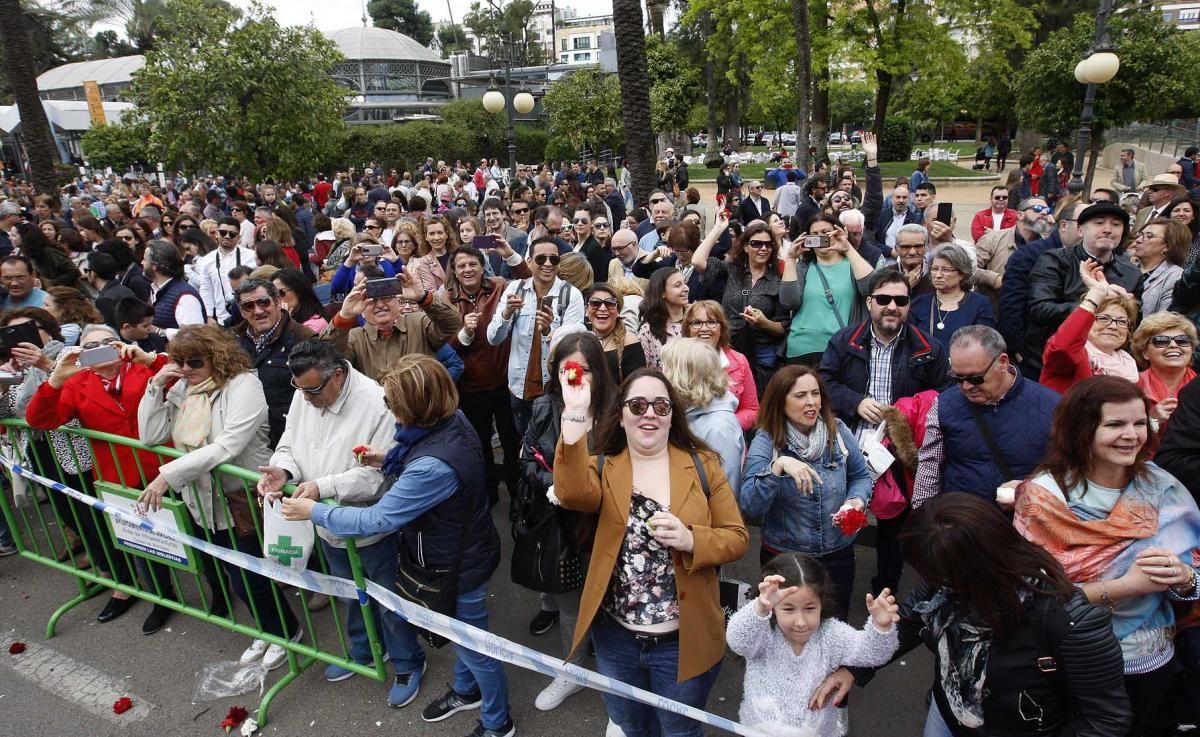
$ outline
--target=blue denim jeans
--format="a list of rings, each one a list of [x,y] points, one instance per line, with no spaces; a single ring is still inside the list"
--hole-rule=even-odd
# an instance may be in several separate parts
[[[425,655],[419,644],[415,630],[397,615],[376,605],[373,606],[376,627],[388,656],[397,674],[414,672],[420,669],[425,660]],[[398,535],[391,534],[376,543],[358,549],[364,578],[386,585],[397,578]],[[342,600],[347,632],[351,642],[350,657],[358,663],[370,663],[372,658],[361,608],[357,601]],[[334,547],[321,538],[321,544],[331,575],[348,579],[353,579],[346,549]]]
[[[679,642],[675,641],[655,645],[639,642],[632,633],[601,612],[594,621],[591,634],[595,648],[598,669],[601,674],[702,710],[720,669],[720,662],[703,674],[678,683]],[[621,727],[626,737],[703,737],[703,724],[689,718],[620,697],[602,694],[609,718]]]
[[[500,661],[467,648],[455,645],[457,657],[454,668],[453,688],[457,693],[465,695],[481,694],[483,699],[481,721],[486,729],[499,729],[507,723],[509,718],[508,687],[503,665]],[[471,591],[458,593],[456,619],[484,630],[488,630],[487,587],[486,583]]]
[[[935,699],[930,704],[923,733],[923,737],[953,737],[953,734],[940,713],[940,710]]]

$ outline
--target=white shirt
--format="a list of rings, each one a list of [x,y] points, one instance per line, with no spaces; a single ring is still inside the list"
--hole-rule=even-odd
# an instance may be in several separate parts
[[[203,256],[195,265],[196,278],[199,283],[198,289],[208,314],[214,316],[218,322],[224,322],[230,315],[227,304],[234,295],[228,276],[228,271],[239,265],[254,269],[257,265],[255,251],[240,246],[225,253],[219,248]]]
[[[1003,210],[999,213],[992,211],[991,215],[993,221],[993,225],[992,227],[993,231],[998,231],[1002,228],[1002,224],[1005,212]]]
[[[205,325],[204,312],[201,302],[189,293],[185,293],[180,295],[175,305],[174,313],[175,321],[180,328],[190,325]],[[155,304],[160,286],[151,284],[151,304]],[[163,330],[168,340],[173,339],[179,328],[167,328]],[[170,283],[165,281],[163,285]]]
[[[888,247],[894,249],[897,235],[899,230],[905,223],[906,215],[905,210],[898,213],[893,213],[893,217],[885,235],[885,242]]]
[[[239,245],[245,248],[252,250],[254,246],[256,230],[254,224],[249,218],[241,222],[239,226],[240,232]]]

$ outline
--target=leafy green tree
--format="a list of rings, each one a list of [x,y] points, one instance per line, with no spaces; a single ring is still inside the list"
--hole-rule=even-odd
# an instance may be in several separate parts
[[[440,27],[436,33],[438,43],[442,51],[443,57],[448,58],[454,53],[462,51],[470,51],[472,47],[470,39],[467,37],[465,29],[460,25],[456,23]]]
[[[532,22],[534,3],[530,0],[511,0],[497,11],[491,4],[485,5],[477,0],[472,3],[470,11],[464,16],[463,23],[479,41],[482,53],[495,59],[509,59],[517,66],[545,63],[546,59],[540,43],[532,39]]]
[[[472,138],[474,149],[478,151],[476,159],[480,156],[506,158],[507,143],[505,134],[506,120],[504,112],[490,113],[484,109],[481,99],[461,99],[449,103],[439,109],[440,116],[446,123],[460,128]]]
[[[617,148],[623,140],[621,108],[621,91],[617,75],[608,74],[598,69],[586,69],[576,71],[554,83],[547,92],[542,101],[549,118],[549,132],[552,138],[566,138],[576,152],[588,146],[594,149]]]
[[[434,38],[433,22],[429,13],[419,8],[414,0],[371,0],[367,5],[367,12],[373,20],[374,26],[408,35],[422,45],[428,46]]]
[[[1200,116],[1200,83],[1193,72],[1200,63],[1200,48],[1195,31],[1184,32],[1167,23],[1156,13],[1127,13],[1113,16],[1109,23],[1114,50],[1120,59],[1120,71],[1110,82],[1096,87],[1091,152],[1087,175],[1089,186],[1106,130],[1140,120]],[[1065,136],[1078,125],[1085,87],[1074,80],[1073,69],[1090,47],[1095,21],[1089,14],[1079,14],[1071,25],[1053,33],[1045,42],[1028,54],[1014,81],[1017,116],[1022,125],[1050,135]]]
[[[132,123],[116,123],[94,126],[84,133],[81,140],[81,146],[85,160],[91,166],[97,168],[111,167],[119,172],[137,164],[144,164],[158,158],[152,154],[149,144],[150,132],[144,121]]]
[[[862,80],[833,81],[829,88],[830,120],[831,130],[841,130],[843,126],[858,125],[866,123],[872,116],[874,89],[870,82]]]
[[[656,132],[670,132],[686,130],[689,111],[702,97],[703,90],[701,72],[697,67],[690,63],[677,41],[652,34],[646,40],[647,71],[651,83],[650,94],[652,126]]]
[[[97,58],[112,58],[131,55],[138,53],[136,48],[112,30],[106,30],[96,33],[92,40],[93,42],[94,53]]]
[[[165,27],[167,32],[146,56],[145,66],[135,73],[129,94],[151,129],[151,145],[169,160],[217,171],[234,172],[254,178],[272,176],[288,178],[306,175],[327,159],[343,126],[346,90],[328,76],[332,66],[342,57],[334,44],[313,27],[281,27],[265,6],[255,3],[244,18],[233,12],[212,9],[199,0],[173,0],[178,12]]]

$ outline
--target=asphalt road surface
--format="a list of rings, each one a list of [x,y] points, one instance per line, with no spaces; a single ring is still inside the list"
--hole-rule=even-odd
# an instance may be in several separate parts
[[[69,576],[13,555],[0,561],[0,735],[15,737],[151,737],[223,734],[218,725],[231,705],[257,707],[256,693],[204,704],[191,702],[198,670],[206,663],[236,659],[248,643],[242,636],[177,613],[167,629],[147,638],[139,630],[150,606],[143,601],[113,623],[101,624],[94,621],[107,595],[83,603],[61,618],[55,638],[43,639],[48,616],[76,591]],[[321,663],[309,668],[274,700],[263,735],[467,735],[474,727],[477,712],[462,713],[435,725],[422,722],[419,710],[444,691],[451,679],[453,653],[450,647],[428,653],[429,666],[416,701],[403,710],[386,706],[387,684],[360,677],[334,684],[323,681]],[[851,735],[919,735],[924,720],[925,696],[932,677],[932,658],[922,647],[882,671],[867,689],[856,689],[850,697]],[[549,682],[545,676],[509,666],[510,698],[518,735],[536,736],[602,737],[607,722],[599,694],[589,691],[577,693],[552,712],[538,712],[533,706],[534,696]],[[558,628],[538,638],[529,634],[528,622],[538,609],[538,595],[508,582],[507,558],[491,581],[491,631],[531,647],[560,656]],[[739,658],[728,654],[708,704],[709,711],[735,719],[740,701],[743,666]],[[859,544],[855,602],[850,623],[860,627],[867,617],[863,597],[874,569],[874,548]],[[744,560],[726,569],[728,576],[747,581],[757,580],[757,533]],[[114,692],[132,697],[134,709],[117,717],[111,710]],[[507,544],[506,504],[502,503],[496,513],[497,526]],[[19,658],[7,654],[12,641],[26,642],[28,650]],[[268,685],[285,672],[282,668],[268,675]],[[594,669],[594,660],[588,659],[583,666]],[[328,621],[328,610],[315,614]]]

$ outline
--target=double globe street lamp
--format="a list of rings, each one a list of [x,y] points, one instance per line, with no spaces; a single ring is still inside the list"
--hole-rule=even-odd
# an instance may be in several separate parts
[[[494,78],[482,100],[482,104],[487,112],[494,114],[504,109],[506,113],[506,130],[510,183],[516,181],[516,143],[513,122],[513,111],[523,115],[533,112],[536,102],[529,89],[523,88],[514,95],[511,84],[511,63],[506,60],[504,74],[504,92],[498,90]]]
[[[1091,124],[1093,120],[1096,86],[1111,81],[1119,71],[1120,61],[1117,55],[1112,52],[1108,37],[1107,20],[1112,11],[1112,0],[1101,0],[1096,19],[1096,28],[1089,56],[1078,63],[1075,68],[1074,75],[1077,81],[1086,85],[1086,90],[1078,134],[1078,142],[1073,169],[1068,185],[1068,192],[1073,195],[1081,195],[1083,188],[1083,164],[1084,154],[1091,146]]]

